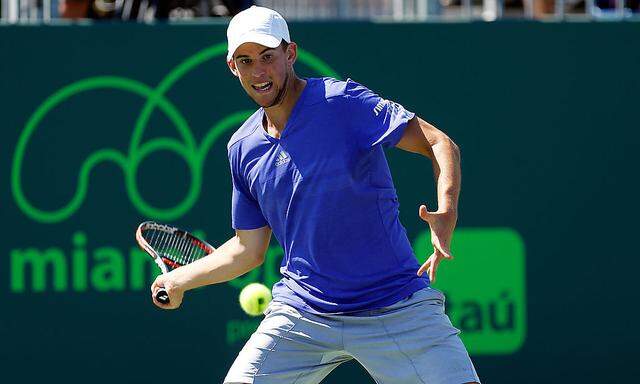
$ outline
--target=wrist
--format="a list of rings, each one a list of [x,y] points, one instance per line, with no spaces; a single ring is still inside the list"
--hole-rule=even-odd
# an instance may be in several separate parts
[[[444,214],[457,217],[458,213],[457,207],[449,206],[445,206],[440,212]]]
[[[178,290],[184,292],[190,289],[188,286],[189,279],[185,276],[184,269],[186,267],[181,267],[174,270],[169,273],[169,280],[171,285],[173,289]]]

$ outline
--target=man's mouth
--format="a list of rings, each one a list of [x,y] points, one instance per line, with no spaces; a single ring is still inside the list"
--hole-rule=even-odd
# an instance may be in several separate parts
[[[272,87],[273,83],[271,82],[266,82],[262,83],[254,84],[251,85],[253,89],[260,93],[266,93],[270,91]]]

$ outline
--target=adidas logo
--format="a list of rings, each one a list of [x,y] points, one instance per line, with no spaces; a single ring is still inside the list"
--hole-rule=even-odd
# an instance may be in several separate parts
[[[289,162],[290,161],[290,157],[289,156],[286,152],[282,151],[278,154],[278,157],[275,164],[276,167],[283,165]]]

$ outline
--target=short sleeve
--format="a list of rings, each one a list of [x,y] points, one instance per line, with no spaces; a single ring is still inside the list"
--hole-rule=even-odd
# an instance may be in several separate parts
[[[408,123],[416,114],[407,110],[401,105],[392,101],[384,99],[364,86],[348,78],[346,84],[345,93],[347,100],[349,110],[347,112],[352,119],[355,129],[355,136],[361,148],[370,148],[377,145],[390,146],[394,146],[399,142]]]
[[[239,230],[248,230],[260,228],[268,224],[264,217],[257,201],[251,194],[239,172],[239,165],[234,163],[233,156],[230,155],[230,160],[232,183],[232,205],[231,209],[232,219],[232,228]]]

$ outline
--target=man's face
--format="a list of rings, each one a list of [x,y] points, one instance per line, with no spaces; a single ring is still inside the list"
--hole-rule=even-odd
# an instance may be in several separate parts
[[[285,51],[282,47],[271,48],[255,43],[248,42],[243,44],[236,50],[232,60],[228,64],[233,73],[239,78],[242,86],[249,96],[259,105],[265,108],[281,103],[290,75],[290,69],[295,59],[295,43],[290,43]]]

